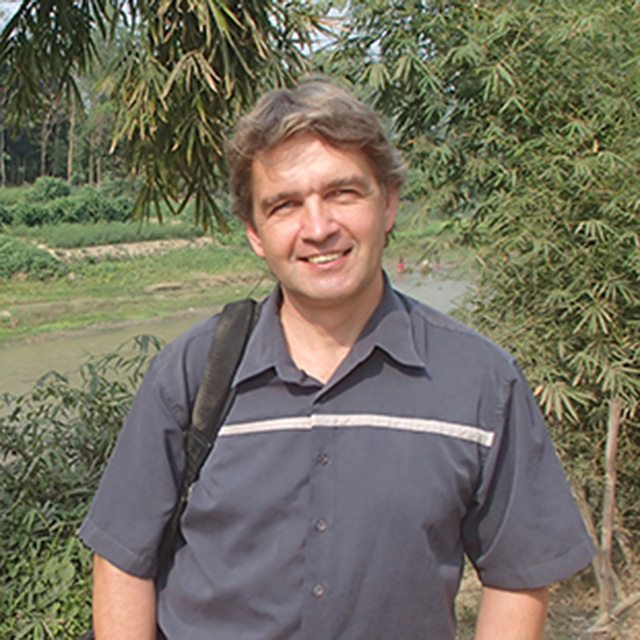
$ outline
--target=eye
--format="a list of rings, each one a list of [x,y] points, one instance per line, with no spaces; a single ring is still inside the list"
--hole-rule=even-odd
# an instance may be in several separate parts
[[[341,187],[333,190],[328,194],[330,198],[337,200],[341,202],[347,202],[355,199],[360,196],[360,192],[356,188],[350,187]]]
[[[296,206],[295,201],[291,200],[284,200],[286,201],[279,202],[272,206],[269,210],[268,214],[271,215],[285,212],[291,209]]]

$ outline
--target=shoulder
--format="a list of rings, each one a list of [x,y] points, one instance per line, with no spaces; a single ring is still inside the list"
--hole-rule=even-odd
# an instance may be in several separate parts
[[[429,380],[429,387],[435,389],[447,407],[447,411],[456,415],[463,414],[476,425],[482,424],[491,429],[497,429],[503,420],[504,413],[512,401],[516,387],[530,392],[529,384],[512,354],[485,336],[461,322],[409,297],[401,295],[401,299],[408,315],[414,349],[423,363]]]
[[[410,323],[417,349],[428,359],[439,364],[462,362],[469,366],[479,366],[493,368],[515,373],[518,368],[514,357],[505,349],[498,345],[489,338],[461,322],[423,303],[396,291],[406,309],[410,319]]]
[[[147,396],[159,397],[169,408],[179,422],[184,423],[188,420],[200,384],[219,318],[219,313],[198,323],[172,341],[153,357],[138,394],[143,398]]]

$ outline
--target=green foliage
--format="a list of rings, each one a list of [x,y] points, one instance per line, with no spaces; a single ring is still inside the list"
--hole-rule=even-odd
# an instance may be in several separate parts
[[[55,97],[76,95],[80,103],[75,73],[85,71],[95,55],[95,29],[105,34],[109,20],[122,9],[120,1],[106,3],[100,0],[79,3],[72,0],[59,0],[44,3],[37,0],[26,0],[6,24],[0,39],[0,60],[7,73],[6,86],[13,86],[13,119],[19,120],[37,112],[42,106],[48,91],[53,93]],[[10,37],[15,33],[19,36],[14,38]],[[26,73],[27,68],[34,73]]]
[[[28,192],[29,198],[17,202],[5,210],[8,221],[14,225],[23,225],[29,227],[40,227],[44,225],[62,223],[85,223],[101,221],[112,221],[123,222],[131,219],[134,205],[134,196],[128,192],[116,196],[104,195],[102,191],[90,186],[84,186],[71,192],[67,182],[59,181],[65,188],[59,188],[58,181],[49,178],[44,184],[40,178]],[[50,197],[42,195],[46,191]],[[58,197],[56,193],[66,194]]]
[[[64,180],[52,177],[42,176],[37,178],[31,190],[31,196],[34,201],[41,202],[46,202],[69,195],[71,191],[70,185]]]
[[[234,274],[264,270],[264,264],[251,250],[248,246],[234,243],[227,246],[210,245],[196,249],[188,248],[177,249],[166,253],[152,254],[135,258],[115,258],[98,261],[86,260],[73,263],[73,269],[78,278],[87,279],[99,287],[106,284],[126,282],[129,286],[140,286],[160,281],[196,279],[203,274]],[[207,295],[209,305],[213,300],[217,291],[209,291]]]
[[[50,225],[35,229],[20,227],[11,228],[12,235],[24,238],[35,239],[53,248],[76,248],[107,244],[125,243],[178,238],[192,238],[201,236],[205,233],[200,228],[184,222],[160,224],[149,222],[99,222],[87,224],[81,223],[62,223],[55,225]]]
[[[223,150],[229,128],[264,88],[288,83],[307,68],[303,52],[311,47],[313,30],[322,27],[315,4],[304,0],[266,0],[262,2],[227,2],[223,0],[194,0],[190,2],[150,0],[127,3],[126,11],[119,0],[78,2],[59,0],[44,3],[34,0],[23,2],[0,35],[0,64],[8,70],[7,85],[12,87],[6,108],[11,119],[36,122],[51,115],[58,104],[81,108],[82,98],[75,79],[97,61],[98,35],[122,50],[106,72],[102,88],[111,101],[91,112],[84,135],[90,159],[94,152],[102,153],[107,137],[125,144],[132,172],[144,178],[136,206],[138,213],[161,215],[165,205],[174,213],[180,213],[188,200],[194,199],[196,220],[226,229],[225,212],[216,201],[225,183]]]
[[[9,209],[1,204],[0,205],[0,226],[4,226],[9,225],[13,221],[13,217]]]
[[[7,278],[19,273],[42,280],[54,277],[59,277],[68,273],[68,267],[49,253],[30,244],[0,233],[0,278]]]
[[[124,222],[131,219],[134,206],[134,199],[130,196],[126,195],[122,195],[112,200],[107,200],[107,205],[104,214],[104,219],[108,221],[119,222]]]
[[[140,189],[141,185],[139,179],[134,180],[122,178],[115,178],[111,177],[106,179],[105,179],[99,184],[98,189],[101,195],[106,199],[114,199],[124,197],[135,198]]]
[[[41,203],[21,202],[11,207],[10,211],[13,224],[19,224],[31,227],[41,226],[52,221],[49,216],[50,214],[47,205]]]
[[[66,198],[64,203],[59,203],[62,207],[63,213],[62,222],[76,223],[81,222],[94,222],[106,218],[107,205],[105,200],[101,198],[98,192],[95,188],[88,186],[84,186],[76,195]]]
[[[343,40],[328,63],[351,78],[374,103],[394,120],[403,146],[425,177],[421,188],[429,203],[423,215],[457,219],[462,238],[479,251],[478,289],[468,308],[471,321],[516,354],[532,382],[567,467],[587,486],[595,506],[602,496],[604,434],[609,403],[614,396],[623,400],[624,418],[619,457],[620,507],[626,523],[640,532],[640,491],[637,481],[640,440],[638,401],[640,394],[640,148],[637,141],[640,128],[640,23],[634,1],[572,0],[541,2],[352,2]]]
[[[160,347],[154,338],[142,336],[135,339],[134,344],[102,358],[89,360],[80,370],[81,384],[74,384],[65,376],[52,372],[41,379],[30,393],[19,397],[5,397],[0,419],[0,536],[3,542],[0,551],[0,638],[77,637],[90,626],[90,553],[77,538],[77,532],[97,486],[110,451],[149,358]]]
[[[15,204],[29,199],[32,185],[24,185],[20,186],[16,186],[0,188],[0,204],[8,208]]]

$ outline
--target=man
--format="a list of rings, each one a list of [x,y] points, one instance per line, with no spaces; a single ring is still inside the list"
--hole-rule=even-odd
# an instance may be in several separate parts
[[[202,374],[216,318],[201,323],[156,355],[133,405],[80,536],[95,550],[94,621],[98,640],[155,638],[156,622],[170,640],[367,639],[446,640],[455,638],[454,602],[466,552],[484,583],[476,639],[529,640],[543,637],[549,584],[588,565],[593,552],[534,399],[522,374],[509,355],[468,328],[392,290],[380,266],[386,238],[393,226],[405,168],[372,111],[332,84],[317,80],[267,94],[240,123],[229,148],[233,210],[243,218],[249,243],[278,279],[278,287],[264,302],[235,379],[236,397],[181,520],[182,538],[170,567],[158,576],[156,553],[162,530],[173,509],[184,466],[183,436]]]

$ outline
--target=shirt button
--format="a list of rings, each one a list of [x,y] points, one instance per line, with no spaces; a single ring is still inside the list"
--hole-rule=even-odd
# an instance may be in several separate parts
[[[315,586],[314,584],[312,591],[314,596],[318,598],[321,598],[325,593],[325,589],[323,585],[321,584],[316,584]]]
[[[323,519],[318,519],[315,524],[315,529],[319,532],[325,532],[327,529],[327,522]]]
[[[329,456],[325,453],[319,453],[316,459],[318,464],[322,466],[327,466],[329,462]]]

